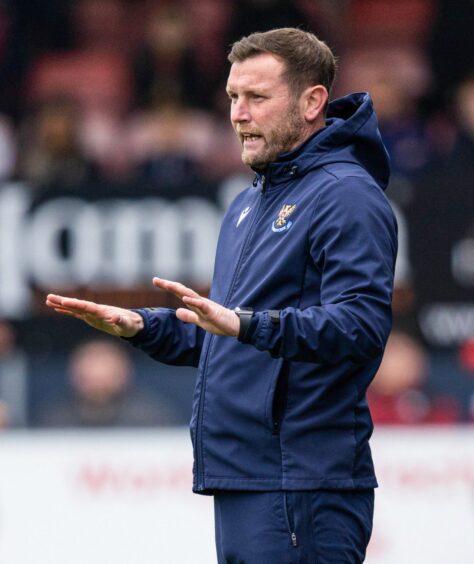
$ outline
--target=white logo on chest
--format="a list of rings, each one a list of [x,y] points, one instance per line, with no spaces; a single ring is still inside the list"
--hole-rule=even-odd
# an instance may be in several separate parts
[[[236,226],[237,228],[240,224],[245,218],[251,210],[251,207],[249,206],[242,211],[236,224]]]

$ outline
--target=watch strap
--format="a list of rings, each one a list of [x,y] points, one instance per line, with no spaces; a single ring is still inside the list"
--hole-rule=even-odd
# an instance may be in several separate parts
[[[245,307],[241,307],[239,306],[234,309],[234,311],[238,316],[240,320],[240,324],[238,338],[239,341],[243,340],[250,326],[251,322],[254,312],[253,308]]]

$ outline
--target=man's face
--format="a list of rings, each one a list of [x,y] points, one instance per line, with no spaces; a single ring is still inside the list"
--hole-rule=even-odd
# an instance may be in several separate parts
[[[307,125],[300,109],[299,100],[292,96],[282,74],[284,70],[284,62],[270,54],[261,54],[232,64],[227,84],[227,92],[231,100],[231,122],[242,146],[242,160],[246,165],[261,169],[271,162],[275,161],[278,155],[296,147],[304,141],[307,135]]]

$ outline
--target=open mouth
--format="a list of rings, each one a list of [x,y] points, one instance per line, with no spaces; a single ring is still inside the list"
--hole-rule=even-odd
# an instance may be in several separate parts
[[[243,133],[242,135],[241,133],[242,142],[245,144],[250,144],[259,140],[260,138],[261,140],[261,136],[259,135],[247,133]]]

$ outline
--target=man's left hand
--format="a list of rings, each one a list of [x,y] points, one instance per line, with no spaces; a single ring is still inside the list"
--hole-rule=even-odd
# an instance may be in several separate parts
[[[240,319],[234,311],[223,306],[207,298],[201,296],[193,290],[178,282],[175,282],[154,277],[153,282],[154,286],[170,292],[182,300],[186,307],[177,309],[176,314],[177,318],[182,321],[188,323],[193,323],[206,331],[219,335],[234,336],[238,336],[240,325]]]

